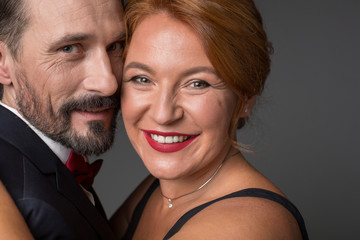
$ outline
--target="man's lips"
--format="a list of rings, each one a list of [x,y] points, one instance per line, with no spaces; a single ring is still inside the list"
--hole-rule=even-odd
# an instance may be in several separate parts
[[[110,108],[104,107],[102,108],[93,108],[77,109],[72,112],[75,113],[76,113],[90,120],[103,120],[108,118],[109,114],[113,113],[113,108]]]
[[[173,132],[162,132],[154,131],[142,130],[143,133],[150,146],[157,151],[165,153],[169,153],[179,151],[186,147],[187,146],[199,136],[200,135],[190,135]]]

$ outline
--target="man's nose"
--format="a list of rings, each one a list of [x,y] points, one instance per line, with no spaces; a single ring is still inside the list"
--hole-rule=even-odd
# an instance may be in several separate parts
[[[95,92],[102,96],[112,96],[117,90],[119,86],[119,79],[115,75],[113,71],[110,59],[106,49],[102,49],[104,50],[99,50],[94,53],[90,56],[86,63],[86,78],[84,82],[85,89],[88,91]]]

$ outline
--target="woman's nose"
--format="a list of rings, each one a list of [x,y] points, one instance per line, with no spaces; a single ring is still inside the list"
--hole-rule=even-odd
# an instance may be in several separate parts
[[[179,103],[176,96],[170,92],[166,92],[159,94],[155,94],[155,98],[152,104],[151,115],[154,121],[159,124],[162,125],[168,125],[174,123],[182,118],[184,113],[183,109]]]

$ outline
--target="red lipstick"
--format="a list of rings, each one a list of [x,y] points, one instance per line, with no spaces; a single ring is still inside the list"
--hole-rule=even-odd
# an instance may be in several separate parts
[[[143,133],[150,146],[155,150],[164,153],[170,153],[179,151],[183,149],[199,136],[200,135],[189,135],[173,132],[166,132],[150,131],[142,130]],[[156,141],[151,138],[150,134],[154,134],[166,137],[167,136],[181,136],[188,137],[188,139],[182,142],[172,143],[160,143]]]

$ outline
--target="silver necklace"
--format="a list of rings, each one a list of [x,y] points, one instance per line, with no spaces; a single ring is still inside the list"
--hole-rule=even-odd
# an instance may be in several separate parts
[[[185,194],[181,195],[177,197],[172,198],[166,197],[162,192],[160,188],[160,191],[161,195],[168,200],[168,207],[171,208],[173,207],[173,203],[171,203],[175,200],[183,197],[189,195],[198,191],[207,185],[217,174],[223,165],[225,161],[226,161],[231,158],[240,153],[241,152],[236,152],[236,153],[230,156],[223,161],[216,170],[210,178],[204,183],[201,186],[194,190]]]

